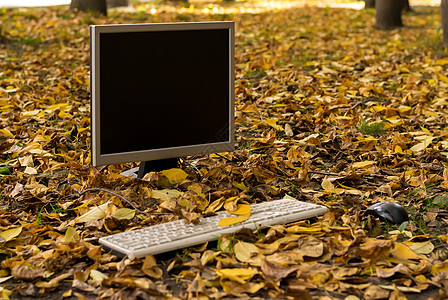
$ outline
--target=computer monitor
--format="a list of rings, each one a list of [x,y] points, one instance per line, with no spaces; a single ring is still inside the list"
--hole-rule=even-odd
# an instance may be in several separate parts
[[[234,22],[193,22],[189,23],[99,25],[91,26],[91,157],[93,166],[142,161],[142,162],[159,161],[192,155],[231,151],[234,147]]]

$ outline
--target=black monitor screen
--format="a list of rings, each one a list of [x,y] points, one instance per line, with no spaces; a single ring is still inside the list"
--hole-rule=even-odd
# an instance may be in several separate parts
[[[99,91],[99,120],[100,131],[99,148],[102,155],[215,143],[229,142],[231,133],[229,96],[231,92],[229,88],[231,70],[229,66],[230,48],[229,29],[202,29],[198,30],[149,31],[139,32],[100,32],[98,44],[99,70],[97,84]]]

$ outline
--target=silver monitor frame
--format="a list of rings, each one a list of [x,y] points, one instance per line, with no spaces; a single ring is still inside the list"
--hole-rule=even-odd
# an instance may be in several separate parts
[[[234,54],[235,43],[234,39],[235,33],[235,24],[231,21],[220,21],[216,22],[162,23],[134,24],[104,25],[92,25],[91,28],[91,159],[93,166],[124,163],[129,162],[157,160],[171,158],[212,153],[233,151],[235,146],[234,104],[235,92],[234,84],[235,78],[235,67]],[[176,147],[155,149],[107,154],[101,154],[100,144],[101,138],[100,117],[101,95],[99,86],[100,84],[100,34],[105,33],[140,32],[151,31],[171,31],[194,30],[212,30],[214,29],[227,29],[229,33],[229,132],[229,140],[225,142],[210,143]]]

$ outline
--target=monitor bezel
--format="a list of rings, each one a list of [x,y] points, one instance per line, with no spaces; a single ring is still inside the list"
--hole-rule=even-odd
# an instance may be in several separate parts
[[[235,79],[235,63],[234,54],[235,42],[234,38],[235,34],[235,23],[231,21],[218,21],[216,22],[161,23],[127,24],[92,25],[90,28],[91,32],[90,40],[91,44],[91,155],[91,161],[93,166],[125,163],[129,162],[148,161],[196,155],[201,155],[213,153],[234,151],[235,147],[235,128],[234,115],[235,89],[234,85]],[[106,33],[112,33],[164,31],[213,30],[218,29],[226,29],[229,33],[229,141],[164,148],[125,152],[106,154],[101,154],[101,136],[100,113],[101,98],[100,87],[100,42],[101,34]]]

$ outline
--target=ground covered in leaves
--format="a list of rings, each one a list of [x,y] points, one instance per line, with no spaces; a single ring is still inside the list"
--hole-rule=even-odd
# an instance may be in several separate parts
[[[1,176],[0,221],[0,298],[134,299],[169,298],[188,299],[260,298],[297,299],[399,299],[446,298],[448,285],[448,167],[447,163],[448,49],[441,46],[439,8],[419,8],[404,16],[405,28],[382,32],[374,29],[374,11],[329,8],[312,6],[262,11],[211,6],[179,8],[156,8],[144,3],[131,12],[111,11],[108,17],[69,12],[66,8],[0,10],[0,170]],[[89,67],[89,25],[111,23],[197,21],[233,19],[236,23],[236,128],[237,148],[236,152],[183,159],[180,169],[148,174],[143,180],[125,178],[118,173],[135,165],[129,164],[96,169],[90,166]],[[305,201],[327,205],[329,213],[319,218],[252,232],[246,231],[222,237],[216,242],[142,259],[120,258],[104,251],[97,241],[99,237],[176,219],[195,222],[202,214],[280,198],[286,195]],[[382,200],[400,203],[409,212],[409,222],[397,226],[364,214],[367,207]],[[100,188],[117,193],[121,198],[100,190],[83,191]],[[123,197],[145,214],[135,210]]]

